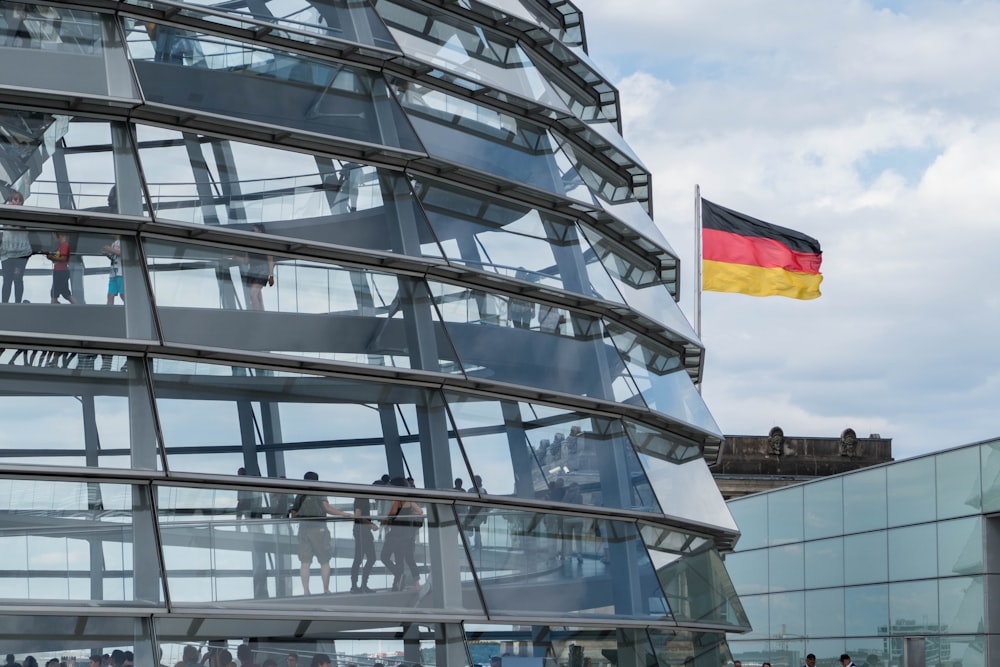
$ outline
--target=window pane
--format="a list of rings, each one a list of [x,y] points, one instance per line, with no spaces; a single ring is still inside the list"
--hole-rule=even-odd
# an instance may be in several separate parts
[[[802,543],[773,547],[768,550],[769,556],[769,591],[802,590],[804,583],[804,552]]]
[[[979,450],[976,446],[944,453],[935,457],[937,480],[937,517],[942,519],[978,513],[981,505],[980,489],[981,485],[981,475]]]
[[[767,494],[768,504],[768,529],[769,545],[777,545],[802,541],[803,537],[803,488],[799,486],[794,486]]]
[[[984,589],[982,577],[939,578],[940,609],[941,631],[952,633],[982,633],[985,626],[984,611]]]
[[[808,542],[804,544],[805,552],[805,588],[818,588],[844,585],[844,539],[839,537],[830,539]]]
[[[846,635],[851,636],[871,636],[884,635],[888,626],[889,614],[889,588],[885,584],[873,586],[849,587],[844,589],[846,616]]]
[[[36,659],[41,662],[48,656],[78,656],[80,665],[96,646],[109,653],[115,650],[130,651],[138,664],[155,664],[155,659],[148,620],[130,617],[31,615],[20,615],[0,616],[0,641],[7,652],[13,653],[22,660],[27,655],[40,656]],[[82,633],[80,628],[85,628],[86,632]]]
[[[938,571],[937,562],[937,549],[933,548],[937,539],[936,525],[934,523],[888,530],[889,578],[893,580],[928,578],[936,576]]]
[[[805,604],[806,627],[805,636],[810,637],[835,637],[844,635],[845,627],[844,588],[834,588],[832,589],[806,591]]]
[[[926,457],[914,460],[899,462],[886,468],[887,478],[888,526],[896,526],[925,521],[933,521],[936,517],[935,457]]]
[[[886,527],[886,467],[881,467],[843,476],[844,490],[844,528],[846,533],[851,533],[882,528]]]
[[[843,535],[844,529],[843,510],[844,506],[843,489],[843,478],[837,477],[803,485],[804,533],[805,539],[811,539]]]
[[[1000,511],[1000,442],[993,442],[981,446],[980,451],[982,474],[982,511],[987,513]]]
[[[982,517],[971,517],[969,518],[937,523],[938,575],[943,577],[959,574],[981,574],[983,570],[983,550]]]
[[[767,528],[767,498],[765,494],[749,497],[736,499],[728,504],[730,510],[737,525],[741,531],[741,536],[737,546],[738,550],[743,551],[766,546],[768,537]]]
[[[848,536],[844,537],[844,560],[845,582],[848,585],[865,583],[882,582],[888,580],[888,561],[887,540],[886,531],[874,532]]]
[[[162,599],[160,573],[146,488],[117,484],[20,480],[0,480],[0,504],[7,509],[0,519],[0,548],[10,561],[0,591],[0,598],[22,601],[55,601],[70,605],[158,605]]]
[[[891,634],[916,636],[938,633],[938,580],[921,581],[889,584],[891,630]]]
[[[805,635],[805,602],[804,593],[800,592],[770,594],[770,627],[783,635],[800,636]]]
[[[769,589],[769,583],[764,574],[769,572],[768,560],[769,550],[757,550],[756,551],[731,553],[725,556],[724,563],[738,594],[742,596],[753,594],[766,593]]]

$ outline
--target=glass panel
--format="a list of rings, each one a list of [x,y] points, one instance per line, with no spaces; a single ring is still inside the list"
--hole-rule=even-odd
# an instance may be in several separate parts
[[[766,593],[769,589],[769,583],[765,575],[769,570],[768,564],[769,556],[769,550],[757,550],[749,552],[740,552],[727,554],[724,559],[726,569],[730,575],[735,589],[741,597],[750,594]]]
[[[840,588],[821,590],[806,590],[805,595],[805,636],[810,637],[833,637],[844,636],[845,626],[844,589]]]
[[[980,449],[982,476],[982,511],[987,513],[1000,511],[1000,441],[982,445]]]
[[[155,340],[151,310],[134,238],[110,233],[82,232],[37,227],[33,225],[4,224],[0,250],[3,272],[2,297],[7,314],[0,329],[21,333],[42,334],[62,334],[74,337]]]
[[[741,536],[736,548],[741,551],[763,547],[768,544],[767,521],[767,495],[757,495],[733,500],[728,505],[735,521],[741,532]]]
[[[159,103],[244,119],[249,121],[416,151],[423,150],[381,76],[373,72],[341,63],[333,64],[284,51],[257,46],[222,37],[177,28],[164,24],[138,22],[131,26],[127,36],[129,51],[146,100]],[[244,102],[254,100],[250,107]]]
[[[889,590],[886,584],[871,586],[849,587],[844,589],[845,607],[849,612],[846,616],[846,635],[851,636],[882,635],[886,634],[889,616]]]
[[[745,661],[748,666],[760,663],[771,658],[770,647],[770,642],[766,640],[760,641],[746,641],[741,638],[738,641],[734,640],[729,640],[729,648],[732,654],[733,660]],[[729,667],[729,662],[720,663],[725,667]]]
[[[657,573],[660,584],[665,593],[675,620],[682,623],[686,621],[710,623],[746,628],[749,622],[723,561],[711,541],[676,531],[670,531],[648,525],[642,525],[642,535]]]
[[[155,215],[161,219],[250,231],[262,229],[268,234],[309,241],[420,256],[442,256],[405,178],[382,169],[350,161],[316,156],[187,132],[137,125],[139,154]]]
[[[804,543],[805,553],[805,588],[818,588],[844,585],[844,547],[843,538],[837,538]]]
[[[438,12],[406,0],[378,0],[374,6],[407,56],[495,89],[500,89],[551,108],[569,111],[536,68],[514,38],[462,20],[455,15]]]
[[[6,555],[0,598],[16,600],[18,604],[59,603],[65,605],[157,605],[162,598],[160,572],[146,487],[94,482],[66,482],[0,479],[0,505],[6,509],[0,518],[0,550]]]
[[[986,645],[989,639],[984,640],[982,633],[970,636],[947,636],[929,637],[927,644],[927,656],[929,662],[939,655],[942,661],[950,660],[952,667],[986,667],[987,663],[985,659]]]
[[[0,193],[5,204],[79,211],[143,215],[145,201],[125,124],[27,110],[0,109]]]
[[[106,353],[82,353],[30,348],[8,348],[0,351],[0,420],[4,425],[4,445],[0,450],[0,461],[4,464],[23,464],[48,466],[77,466],[158,470],[162,467],[142,360]]]
[[[888,526],[896,526],[925,521],[932,521],[936,519],[935,456],[900,462],[886,468],[887,480]]]
[[[983,577],[960,577],[954,578],[939,579],[941,632],[960,633],[983,633],[985,626],[984,611],[985,607]]]
[[[843,524],[843,478],[837,477],[808,484],[803,487],[804,527],[804,539],[812,539],[842,535],[844,531]]]
[[[804,592],[779,593],[771,594],[769,610],[770,614],[770,625],[773,635],[780,637],[785,636],[800,637],[805,635],[805,606]]]
[[[802,544],[791,544],[769,549],[769,591],[800,590],[804,585],[804,552]]]
[[[982,517],[971,517],[969,518],[937,523],[938,576],[949,576],[957,574],[983,574],[983,550]]]
[[[292,501],[287,515],[267,511],[264,491],[159,487],[158,506],[166,570],[174,606],[214,604],[232,607],[260,606],[259,600],[271,599],[276,606],[301,609],[302,600],[293,598],[311,594],[310,604],[326,608],[440,610],[482,611],[451,507],[401,500],[392,502],[386,515],[373,506],[375,499],[334,497],[319,493],[287,493]],[[375,593],[357,596],[360,588],[371,589]],[[376,557],[382,563],[375,569]]]
[[[625,329],[608,321],[605,326],[622,355],[625,365],[641,394],[641,398],[649,408],[665,415],[696,427],[720,438],[724,436],[687,372],[680,368],[681,361],[676,351]]]
[[[618,421],[594,418],[582,413],[511,401],[482,400],[476,397],[448,394],[447,398],[460,440],[473,472],[481,476],[480,492],[535,500],[542,499],[579,505],[615,507],[656,512],[660,510],[644,472]]]
[[[567,290],[621,303],[622,297],[611,282],[607,272],[581,244],[576,225],[569,219],[423,178],[413,179],[413,186],[436,236],[442,244],[450,262],[544,286]],[[516,327],[529,328],[534,315],[534,304],[525,301],[516,303],[521,312],[519,317],[513,317]]]
[[[242,467],[252,476],[302,478],[307,471],[316,472],[321,479],[340,483],[369,484],[384,477],[411,477],[417,487],[452,489],[453,477],[470,477],[450,427],[440,393],[409,386],[245,368],[157,359],[154,363],[154,384],[162,433],[166,441],[170,470],[194,472],[209,470],[222,474],[235,474]],[[424,454],[439,447],[436,442],[448,447],[449,455],[430,457]],[[285,507],[275,511],[283,515]]]
[[[843,476],[844,514],[844,523],[845,533],[851,533],[882,528],[886,528],[886,467],[880,467]]]
[[[336,665],[352,664],[370,667],[374,664],[416,664],[445,667],[463,667],[470,664],[459,626],[424,623],[410,623],[409,619],[396,621],[360,622],[310,616],[307,621],[287,616],[267,619],[245,618],[188,617],[172,615],[155,619],[156,637],[163,651],[162,663],[220,667],[242,657],[242,665],[277,665],[281,667],[308,667],[317,655]],[[355,596],[355,601],[367,596]]]
[[[604,341],[601,320],[565,309],[449,284],[430,283],[436,305],[445,323],[449,336],[468,375],[529,386],[539,390],[550,390],[610,400],[625,401],[635,396],[635,390],[618,354],[612,345]],[[530,314],[522,319],[522,304],[527,306]]]
[[[794,486],[789,488],[778,490],[767,494],[768,504],[768,545],[777,545],[803,541],[803,488],[799,486]]]
[[[916,636],[938,634],[941,630],[938,619],[938,580],[921,581],[889,584],[889,602],[891,624],[890,633],[894,635]]]
[[[980,466],[979,449],[974,446],[944,453],[935,457],[936,469],[937,518],[942,519],[978,513],[981,508],[981,471]]]
[[[876,532],[849,536],[844,537],[844,561],[845,581],[846,585],[887,581],[888,577],[888,562],[887,539],[885,530]]]
[[[938,571],[937,560],[937,549],[933,548],[937,539],[936,525],[934,523],[895,529],[888,531],[889,576],[890,580],[900,580],[936,577]]]
[[[482,526],[482,549],[477,550],[473,562],[490,617],[558,614],[570,617],[662,618],[670,616],[667,604],[658,584],[654,570],[634,524],[586,518],[579,538],[567,523],[576,518],[566,515],[544,514],[494,508]],[[458,513],[467,515],[474,508],[457,506]]]
[[[385,49],[398,50],[387,30],[368,4],[354,0],[184,0],[185,4],[193,5],[231,14],[236,19],[219,17],[212,14],[181,10],[182,14],[216,22],[251,29],[262,23],[268,26],[268,32],[284,38],[298,40],[312,44],[323,44],[329,40],[354,42]],[[137,0],[130,0],[136,4],[143,4]]]
[[[704,459],[699,458],[680,465],[651,456],[640,450],[640,458],[649,475],[649,479],[664,512],[670,516],[736,531],[737,527]]]
[[[222,339],[228,348],[289,354],[363,364],[460,373],[457,360],[439,325],[423,284],[409,278],[244,250],[149,239],[144,242],[149,274],[165,339],[195,345],[218,345]],[[425,336],[431,344],[421,344]]]
[[[770,595],[763,595],[741,596],[740,602],[744,609],[752,629],[749,633],[742,635],[748,638],[767,638],[770,634],[769,607],[769,601]]]
[[[665,461],[674,464],[680,464],[695,460],[703,459],[702,445],[692,440],[640,423],[625,419],[624,421],[629,437],[639,453],[648,470],[652,464],[651,459],[656,459],[657,465]],[[726,509],[726,516],[730,514]]]
[[[0,85],[129,98],[137,98],[135,84],[129,72],[124,50],[112,16],[99,14],[81,9],[24,3],[5,2],[0,8],[0,55],[5,65],[0,76]]]
[[[540,667],[558,667],[562,665],[605,665],[623,664],[646,665],[655,664],[651,646],[645,629],[634,628],[578,628],[561,626],[477,624],[464,623],[464,629],[468,641],[473,665],[496,667],[531,664]]]
[[[69,664],[84,665],[96,645],[107,654],[128,651],[136,664],[155,664],[148,620],[128,617],[32,615],[0,616],[0,640],[6,653],[12,653],[25,667],[29,667],[28,656],[40,656],[35,660],[34,667],[47,656],[55,655],[69,657]]]
[[[666,667],[671,665],[689,667],[716,667],[720,665],[730,665],[729,661],[732,656],[724,634],[716,632],[687,632],[679,631],[673,632],[661,629],[650,628],[648,632],[659,666]],[[656,664],[651,661],[632,664],[652,667]],[[628,664],[619,661],[619,665]]]
[[[571,157],[561,149],[555,137],[543,127],[498,110],[409,81],[393,80],[392,85],[417,133],[430,153],[444,159],[592,205],[597,202]]]

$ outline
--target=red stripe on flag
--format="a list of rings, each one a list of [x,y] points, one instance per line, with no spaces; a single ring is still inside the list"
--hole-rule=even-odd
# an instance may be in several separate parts
[[[823,255],[795,251],[775,240],[758,237],[749,237],[727,232],[703,228],[703,258],[707,260],[768,268],[780,268],[790,271],[802,273],[819,273]]]

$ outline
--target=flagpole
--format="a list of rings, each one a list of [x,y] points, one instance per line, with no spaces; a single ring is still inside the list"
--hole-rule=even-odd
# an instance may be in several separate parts
[[[694,241],[695,274],[694,289],[694,322],[696,335],[701,339],[701,317],[702,277],[702,213],[700,187],[697,183],[695,189],[694,214],[694,224],[695,228]]]

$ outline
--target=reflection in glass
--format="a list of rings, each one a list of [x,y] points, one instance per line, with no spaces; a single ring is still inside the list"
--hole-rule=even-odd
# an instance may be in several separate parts
[[[334,64],[300,55],[163,24],[136,22],[127,35],[128,48],[145,97],[150,102],[189,108],[270,125],[329,135],[355,141],[418,151],[422,149],[380,74],[341,63]]]
[[[931,523],[888,530],[889,577],[892,581],[935,577],[938,571],[937,558],[937,549],[933,548],[937,541],[936,524]]]
[[[982,492],[982,511],[987,513],[1000,511],[1000,441],[985,444],[980,447],[980,457]]]
[[[844,585],[844,549],[843,538],[839,537],[825,540],[812,541],[804,543],[805,573],[805,588],[819,588]]]
[[[28,655],[39,656],[40,663],[49,655],[78,657],[81,665],[91,653],[96,645],[109,653],[115,650],[132,651],[137,664],[154,664],[155,660],[148,618],[71,615],[20,615],[0,615],[0,644],[21,659]]]
[[[696,632],[672,631],[650,628],[648,633],[660,665],[686,665],[704,665],[713,667],[717,665],[728,665],[732,655],[724,634],[715,632]],[[632,663],[634,664],[652,666],[652,661]]]
[[[649,339],[633,334],[609,323],[609,332],[616,334],[615,341],[622,351],[626,366],[646,405],[651,409],[700,429],[720,438],[723,434],[688,373],[683,369],[671,369],[674,361],[670,360],[663,347]]]
[[[128,68],[124,50],[112,16],[99,14],[82,9],[21,2],[7,2],[0,4],[0,53],[3,57],[4,67],[0,72],[0,84],[12,86],[125,98],[136,98],[136,87]]]
[[[769,591],[799,590],[803,588],[804,580],[804,558],[803,545],[799,543],[773,547],[768,550],[769,558]]]
[[[846,635],[851,636],[874,636],[886,634],[889,616],[889,590],[886,584],[870,586],[848,587],[844,589],[846,616]]]
[[[634,524],[616,521],[492,508],[482,526],[482,548],[473,551],[473,563],[490,617],[507,616],[520,617],[554,613],[569,617],[666,618],[670,613],[648,556]],[[456,506],[457,513],[466,515],[479,508]],[[584,523],[578,533],[571,524],[578,520]]]
[[[936,520],[936,511],[935,456],[922,458],[899,462],[886,468],[887,482],[888,526],[896,526],[926,521]]]
[[[843,493],[843,478],[835,477],[804,485],[803,490],[804,533],[805,539],[811,539],[836,536],[843,534],[843,512],[844,508]]]
[[[175,342],[298,355],[353,363],[450,372],[461,370],[439,324],[423,282],[406,277],[245,250],[150,239],[144,243],[150,278],[165,339]]]
[[[463,449],[475,474],[482,478],[480,492],[536,500],[545,500],[580,505],[614,507],[659,512],[659,507],[634,451],[625,436],[620,422],[542,406],[511,401],[482,400],[475,397],[449,394],[447,398]],[[581,522],[571,527],[582,529]]]
[[[83,603],[98,605],[157,605],[162,599],[160,573],[146,488],[110,483],[28,480],[0,480],[0,506],[5,508],[0,521],[0,549],[6,559],[0,597],[23,604],[56,601],[71,605]]]
[[[981,482],[980,455],[978,448],[968,447],[935,456],[937,512],[938,520],[978,513],[981,507]]]
[[[0,192],[3,202],[10,204],[14,191],[22,195],[24,206],[101,213],[144,215],[144,199],[125,124],[28,110],[0,109]]]
[[[755,551],[730,553],[725,556],[724,563],[727,571],[731,577],[737,592],[741,597],[752,594],[766,593],[769,589],[768,579],[764,576],[768,571],[768,550],[756,550]]]
[[[163,219],[252,231],[255,225],[264,224],[267,234],[309,241],[421,256],[441,257],[441,253],[413,197],[407,180],[386,170],[348,160],[321,157],[215,137],[148,126],[137,125],[139,155],[156,217]],[[226,174],[221,182],[214,174]]]
[[[887,538],[885,530],[876,532],[845,536],[844,541],[844,572],[845,584],[849,585],[867,583],[881,582],[888,580],[888,555]]]
[[[142,360],[106,353],[73,352],[19,347],[0,350],[0,420],[4,425],[3,446],[0,450],[0,463],[52,466],[77,466],[158,470],[162,467]],[[71,306],[52,307],[71,311]]]
[[[983,577],[959,577],[939,579],[940,610],[941,632],[975,634],[984,632],[984,594]]]
[[[323,481],[368,485],[382,477],[411,477],[417,487],[451,489],[455,477],[471,480],[448,421],[443,400],[439,392],[403,385],[276,372],[258,369],[156,359],[154,363],[154,385],[160,422],[167,448],[170,470],[195,472],[209,470],[219,474],[236,474],[241,467],[251,476],[302,478],[307,471],[316,472]]]
[[[938,569],[938,576],[950,576],[958,574],[981,574],[984,570],[984,553],[982,516],[937,523]]]
[[[765,594],[759,595],[740,596],[740,602],[743,607],[752,630],[744,636],[748,638],[766,638],[770,636],[769,606],[770,596]]]
[[[886,495],[886,467],[880,467],[872,469],[865,470],[843,477],[844,517],[844,533],[851,533],[882,528],[886,527],[887,500]]]
[[[640,450],[639,456],[646,471],[654,491],[664,512],[671,516],[707,525],[722,527],[735,531],[737,526],[725,502],[719,494],[713,491],[718,488],[705,460],[701,457],[681,464],[666,461]]]
[[[224,604],[228,606],[259,606],[259,599],[285,600],[290,608],[301,608],[301,600],[290,599],[311,594],[322,607],[439,609],[482,611],[452,508],[402,499],[396,502],[376,499],[335,497],[313,492],[296,493],[160,487],[158,505],[166,569],[173,605]],[[362,532],[374,533],[377,563],[372,570],[351,571]],[[362,585],[376,592],[358,597],[356,588]],[[369,522],[356,524],[355,516],[371,516]]]
[[[393,79],[392,86],[418,135],[431,154],[456,163],[593,205],[597,202],[578,167],[582,164],[565,151],[561,140],[544,127],[509,114],[414,82]]]
[[[767,499],[766,495],[756,495],[733,500],[728,506],[737,525],[741,531],[741,536],[737,546],[739,552],[766,546],[768,542]]]
[[[674,618],[679,622],[688,621],[709,623],[745,629],[749,624],[748,619],[725,566],[712,541],[677,531],[673,531],[642,525],[642,535]]]
[[[779,545],[791,542],[801,542],[803,538],[803,486],[794,486],[767,494],[768,508],[768,545]]]
[[[820,590],[806,590],[805,595],[805,637],[833,637],[844,636],[845,622],[844,589],[839,588]]]
[[[937,634],[943,630],[939,627],[938,584],[937,580],[889,583],[889,606],[891,626],[890,630],[891,634],[917,636],[931,634]]]

